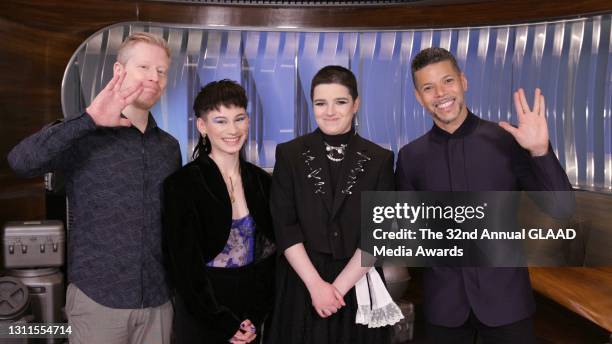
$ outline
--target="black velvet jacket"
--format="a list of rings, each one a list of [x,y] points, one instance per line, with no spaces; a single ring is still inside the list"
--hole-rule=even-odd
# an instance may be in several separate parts
[[[236,332],[243,319],[216,300],[205,264],[212,260],[224,249],[229,236],[232,217],[232,209],[228,191],[220,171],[212,159],[206,155],[199,157],[170,176],[164,181],[163,212],[163,238],[165,261],[170,286],[172,291],[179,294],[186,302],[187,309],[195,319],[203,324],[211,324],[229,338]],[[245,197],[249,211],[255,222],[256,230],[254,262],[248,266],[255,270],[253,284],[244,286],[245,292],[252,295],[253,304],[249,308],[248,318],[255,324],[260,324],[273,305],[274,267],[275,254],[264,254],[264,250],[269,253],[274,238],[269,207],[270,176],[260,168],[241,159],[240,168]]]

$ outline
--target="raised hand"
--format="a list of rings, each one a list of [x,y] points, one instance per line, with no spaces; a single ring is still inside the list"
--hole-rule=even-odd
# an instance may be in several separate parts
[[[323,318],[325,318],[337,312],[338,309],[346,305],[340,292],[331,284],[322,280],[309,290],[313,306],[318,314]]]
[[[521,87],[517,92],[514,92],[514,102],[517,113],[518,121],[518,127],[515,127],[506,122],[500,122],[499,125],[513,136],[520,146],[529,151],[532,156],[544,156],[548,151],[549,139],[548,130],[545,112],[545,100],[539,88],[535,90],[533,110],[528,106],[524,91]]]
[[[251,343],[256,337],[256,328],[249,319],[245,319],[240,325],[240,327],[234,335],[229,341],[229,343],[236,344]]]
[[[125,126],[132,126],[129,119],[121,117],[121,112],[125,107],[133,102],[143,91],[143,87],[140,83],[126,88],[122,89],[123,82],[127,73],[124,71],[120,73],[116,73],[113,77],[100,93],[95,97],[91,104],[87,107],[86,111],[98,126],[110,127]]]

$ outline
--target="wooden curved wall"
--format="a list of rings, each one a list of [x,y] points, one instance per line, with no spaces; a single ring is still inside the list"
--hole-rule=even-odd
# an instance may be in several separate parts
[[[129,21],[148,21],[199,25],[204,24],[257,27],[284,27],[338,29],[360,28],[381,29],[452,27],[533,22],[545,19],[569,18],[612,11],[612,2],[605,0],[578,1],[568,0],[534,2],[527,0],[489,1],[463,1],[453,4],[446,0],[431,0],[409,5],[385,7],[340,8],[336,7],[304,8],[237,6],[213,6],[194,4],[178,4],[161,2],[97,0],[12,1],[8,0],[0,3],[0,102],[0,196],[0,224],[7,220],[38,219],[45,217],[44,193],[41,178],[23,179],[16,177],[10,170],[5,158],[12,146],[47,123],[61,117],[60,91],[63,72],[72,54],[85,39],[98,30],[114,23]]]

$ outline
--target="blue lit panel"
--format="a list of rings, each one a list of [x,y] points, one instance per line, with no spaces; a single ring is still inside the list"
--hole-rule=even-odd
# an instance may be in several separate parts
[[[524,25],[427,30],[407,30],[372,32],[298,32],[230,30],[153,25],[138,23],[119,24],[101,31],[88,39],[75,54],[66,72],[62,98],[65,115],[71,116],[82,111],[110,78],[118,46],[130,32],[149,31],[159,34],[168,40],[173,56],[167,92],[152,111],[160,125],[180,141],[184,163],[189,160],[198,135],[193,117],[192,102],[199,89],[210,81],[226,78],[236,80],[246,88],[249,99],[248,111],[251,121],[250,135],[245,150],[247,158],[263,167],[273,168],[275,145],[316,129],[310,97],[310,82],[315,73],[324,65],[335,64],[350,68],[358,78],[361,106],[358,116],[358,130],[361,135],[395,152],[430,129],[433,122],[414,97],[409,61],[423,48],[440,45],[454,53],[468,80],[466,99],[469,108],[480,117],[493,121],[507,120],[517,123],[511,93],[519,87],[525,88],[531,103],[535,86],[542,88],[546,101],[551,144],[575,186],[612,192],[612,55],[610,14],[574,20]]]

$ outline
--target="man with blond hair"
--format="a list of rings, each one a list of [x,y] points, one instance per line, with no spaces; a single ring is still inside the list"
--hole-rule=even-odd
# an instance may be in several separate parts
[[[71,330],[70,343],[169,343],[172,319],[172,310],[162,262],[161,237],[161,186],[164,179],[181,165],[179,145],[173,137],[158,127],[150,111],[165,90],[170,59],[170,52],[163,38],[147,33],[135,33],[128,37],[119,48],[117,60],[113,67],[114,77],[95,98],[83,114],[49,125],[21,142],[9,153],[9,164],[18,174],[29,177],[60,170],[66,177],[66,192],[70,211],[69,222],[67,270],[69,283],[65,308]]]

